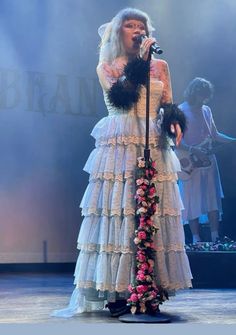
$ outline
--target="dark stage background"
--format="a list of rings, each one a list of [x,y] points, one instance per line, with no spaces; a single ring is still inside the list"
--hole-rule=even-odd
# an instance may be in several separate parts
[[[81,221],[79,204],[88,181],[88,175],[82,170],[88,156],[94,145],[90,132],[97,121],[106,114],[95,70],[98,59],[97,47],[99,42],[97,27],[108,21],[123,7],[132,6],[146,11],[151,17],[156,28],[155,35],[164,51],[163,58],[169,62],[175,103],[181,103],[183,91],[188,82],[196,76],[203,76],[215,85],[215,97],[210,103],[218,129],[232,136],[236,136],[235,90],[236,84],[236,60],[235,56],[236,44],[235,34],[236,28],[236,2],[232,0],[150,0],[146,1],[74,0],[0,0],[0,196],[0,263],[73,262],[77,256],[76,241]],[[225,196],[222,232],[236,239],[236,227],[234,218],[236,170],[236,145],[229,144],[217,154]]]

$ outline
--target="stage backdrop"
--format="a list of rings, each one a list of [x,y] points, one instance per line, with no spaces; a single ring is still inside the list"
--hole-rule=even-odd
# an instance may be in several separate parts
[[[236,5],[234,0],[177,0],[121,1],[99,0],[0,0],[0,7],[0,259],[0,263],[69,262],[75,261],[77,255],[76,242],[80,224],[82,220],[79,205],[88,181],[88,175],[82,170],[87,158],[94,145],[94,141],[90,134],[95,123],[106,114],[100,87],[96,75],[99,39],[96,28],[108,21],[122,8],[130,6],[145,10],[150,14],[156,29],[155,35],[164,51],[163,56],[170,65],[175,102],[180,104],[185,86],[194,76],[202,76],[212,81],[215,86],[215,96],[211,105],[218,128],[222,131],[235,136],[235,95],[236,73],[235,47],[236,42],[234,37]],[[236,148],[232,146],[217,154],[225,193],[224,208],[224,231],[235,238],[234,214],[233,209],[236,199],[235,188]]]

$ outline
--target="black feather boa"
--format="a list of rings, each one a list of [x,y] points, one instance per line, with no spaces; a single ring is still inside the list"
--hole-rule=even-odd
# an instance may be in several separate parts
[[[116,107],[125,109],[129,110],[134,104],[138,102],[140,95],[140,91],[141,85],[144,85],[146,83],[147,75],[150,65],[150,63],[145,61],[141,58],[137,58],[127,63],[124,69],[124,75],[115,83],[112,86],[108,92],[108,98],[111,104]]]
[[[175,133],[174,135],[171,131],[171,124],[176,124],[177,122],[180,126],[182,132],[184,133],[186,129],[186,118],[184,114],[181,109],[179,109],[177,105],[169,103],[170,104],[165,104],[160,107],[164,109],[164,114],[163,121],[161,127],[162,127],[162,131],[167,134],[171,137],[175,137]]]
[[[146,84],[148,71],[150,68],[150,62],[146,61],[145,61],[141,58],[135,58],[135,59],[127,63],[124,69],[124,73],[128,81],[130,81],[133,85],[137,86],[140,85],[144,85]]]
[[[118,80],[115,84],[114,83],[108,92],[108,98],[111,104],[116,107],[125,109],[129,110],[134,104],[138,102],[140,95],[140,90],[139,86],[135,87],[131,84],[126,81],[126,80],[122,81]]]

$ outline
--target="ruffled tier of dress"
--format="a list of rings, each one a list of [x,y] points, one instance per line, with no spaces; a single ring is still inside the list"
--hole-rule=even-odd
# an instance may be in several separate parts
[[[134,248],[133,239],[135,222],[133,216],[124,217],[122,221],[118,216],[110,217],[99,217],[92,215],[89,219],[85,217],[78,240],[78,248],[82,248],[76,266],[74,283],[79,287],[92,287],[97,290],[115,292],[121,292],[126,291],[132,276],[133,266],[133,252]],[[188,262],[187,257],[183,249],[183,230],[181,225],[176,223],[179,217],[169,215],[162,217],[155,215],[154,219],[158,229],[154,239],[157,251],[156,258],[156,272],[157,282],[167,289],[179,289],[191,286],[191,274],[185,266]],[[87,243],[83,243],[86,239]]]
[[[116,215],[120,216],[135,215],[135,202],[134,198],[135,190],[135,183],[134,178],[128,178],[122,182],[118,180],[112,180],[100,179],[92,180],[87,187],[81,202],[82,212],[84,216],[92,215],[92,214],[100,216],[112,216]],[[180,215],[181,208],[183,209],[181,200],[179,196],[179,190],[176,182],[171,180],[167,180],[163,181],[159,181],[155,182],[158,196],[160,197],[160,202],[157,208],[157,214],[162,216],[167,215]]]
[[[114,115],[106,117],[100,120],[94,128],[91,134],[96,139],[96,147],[91,153],[84,168],[91,176],[95,178],[107,173],[108,175],[111,174],[111,178],[116,178],[121,176],[125,177],[129,177],[128,173],[134,173],[136,166],[136,158],[143,155],[143,151],[145,143],[145,131],[146,125],[145,118],[127,114],[122,114],[120,115]],[[176,179],[176,173],[181,169],[179,161],[171,148],[167,150],[160,150],[160,134],[158,133],[155,120],[150,120],[149,133],[149,142],[152,159],[156,161],[158,170],[160,176],[174,174]],[[164,176],[162,180],[166,179]]]

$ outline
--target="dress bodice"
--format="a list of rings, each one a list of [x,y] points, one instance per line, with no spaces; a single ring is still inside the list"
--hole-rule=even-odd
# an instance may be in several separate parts
[[[104,100],[108,110],[108,114],[111,115],[123,114],[136,115],[139,117],[145,117],[146,113],[146,87],[142,86],[140,92],[140,97],[138,102],[129,110],[124,109],[115,107],[111,104],[108,98],[108,94],[107,91],[103,91],[104,95]],[[150,82],[150,108],[149,106],[150,118],[155,119],[157,115],[157,109],[159,108],[163,90],[163,82],[157,79],[158,78],[151,77]]]

